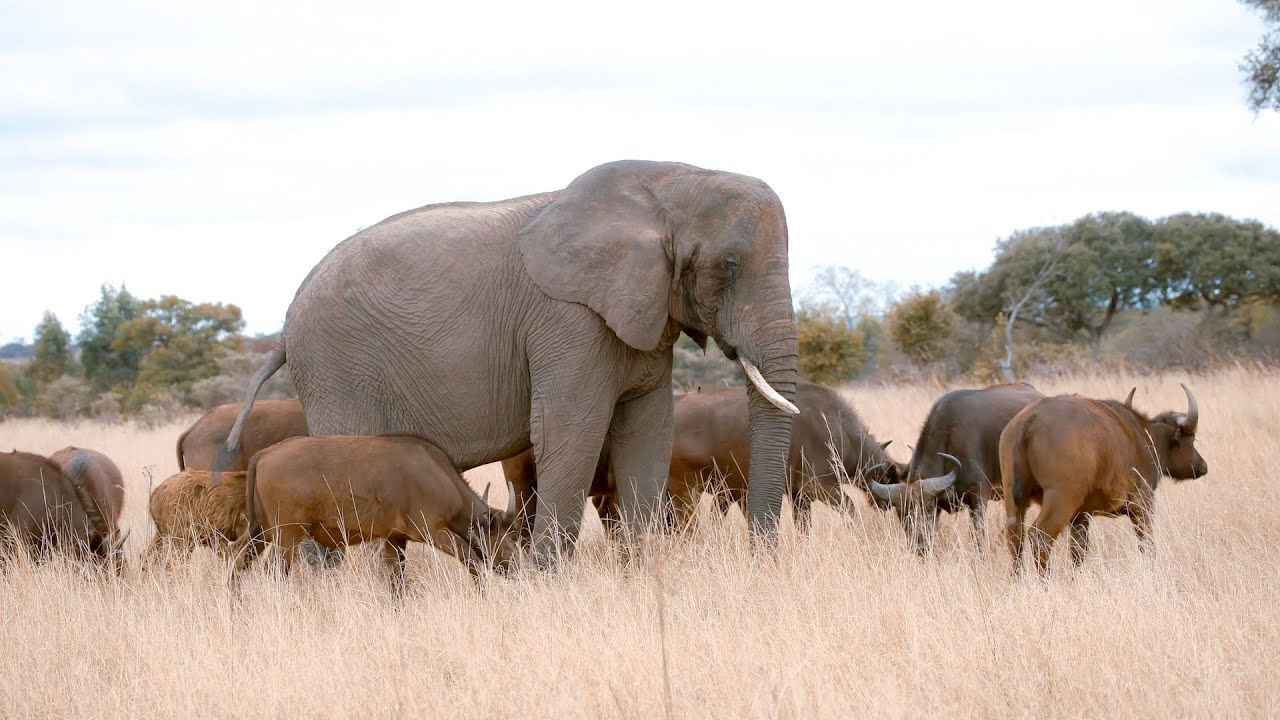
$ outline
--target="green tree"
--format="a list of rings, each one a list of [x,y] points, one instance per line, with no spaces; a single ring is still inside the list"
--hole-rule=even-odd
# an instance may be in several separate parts
[[[898,349],[906,355],[921,364],[930,364],[942,358],[946,344],[955,327],[955,312],[944,299],[941,292],[935,289],[927,292],[914,290],[894,303],[886,313],[886,323],[891,338]]]
[[[1152,223],[1130,212],[1092,214],[1065,226],[1037,228],[1016,232],[997,243],[995,262],[986,273],[959,273],[953,277],[949,294],[962,317],[990,324],[1000,312],[1014,318],[1013,307],[1018,306],[1017,322],[1041,327],[1066,342],[1084,334],[1097,354],[1101,340],[1119,312],[1126,307],[1143,307],[1154,302],[1156,286],[1151,270]]]
[[[125,398],[125,407],[130,410],[137,410],[166,388],[176,390],[184,399],[189,399],[192,385],[198,381],[219,374],[218,361],[226,351],[242,351],[242,340],[238,333],[244,325],[238,306],[208,303],[194,304],[172,295],[140,303],[138,316],[120,325],[110,348],[112,352],[123,355],[132,352],[142,353],[136,381]]]
[[[1243,4],[1259,12],[1266,28],[1256,48],[1248,52],[1239,67],[1246,75],[1246,85],[1249,90],[1248,105],[1255,113],[1267,108],[1280,111],[1280,36],[1280,0],[1240,0]]]
[[[815,307],[803,306],[796,314],[800,374],[810,381],[823,384],[834,384],[851,379],[866,366],[869,358],[863,331],[848,324],[840,311],[828,306]]]
[[[66,374],[71,365],[70,336],[53,313],[46,311],[42,320],[35,329],[34,351],[30,366],[31,377],[40,385],[46,385]]]
[[[1220,214],[1196,214],[1184,213],[1162,219],[1154,225],[1152,244],[1152,265],[1161,298],[1174,309],[1195,309],[1207,307],[1226,313],[1251,302],[1280,303],[1280,233],[1254,221],[1238,221]]]
[[[0,418],[17,412],[21,406],[22,397],[19,387],[19,378],[12,366],[4,362],[0,362]]]
[[[146,348],[134,348],[120,352],[111,350],[120,326],[135,319],[140,314],[140,301],[123,286],[118,290],[105,283],[100,289],[101,295],[96,303],[87,307],[80,317],[81,330],[77,338],[81,353],[81,362],[86,377],[92,384],[95,390],[100,393],[115,387],[128,386],[136,379],[141,361],[146,352]]]

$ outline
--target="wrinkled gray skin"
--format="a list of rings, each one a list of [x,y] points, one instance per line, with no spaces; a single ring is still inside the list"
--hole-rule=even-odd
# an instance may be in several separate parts
[[[428,206],[390,217],[338,244],[303,281],[288,312],[280,346],[250,384],[241,418],[247,415],[258,386],[288,359],[312,435],[406,433],[421,436],[444,450],[460,471],[501,460],[533,446],[539,474],[540,501],[534,521],[534,548],[543,559],[576,540],[593,471],[606,444],[619,491],[623,521],[637,529],[649,522],[663,495],[672,446],[672,347],[681,330],[700,341],[711,335],[730,358],[748,359],[783,398],[792,398],[797,375],[796,338],[788,276],[788,238],[783,206],[768,185],[749,177],[673,163],[622,161],[594,167],[563,190],[490,203],[451,203]],[[751,527],[773,537],[781,506],[792,418],[753,388],[750,394]],[[237,446],[239,420],[219,458],[228,461]]]
[[[983,549],[983,535],[987,505],[992,498],[999,499],[1002,495],[999,455],[1000,434],[1009,421],[1025,407],[1045,396],[1028,383],[1015,383],[976,389],[961,389],[948,392],[935,401],[917,439],[912,458],[904,474],[905,484],[882,486],[869,484],[868,489],[874,501],[882,508],[892,507],[921,555],[928,552],[940,511],[957,512],[964,507],[968,507],[979,550]],[[939,492],[910,491],[926,479],[942,476],[950,470],[948,463],[939,453],[948,453],[961,461],[954,482]]]

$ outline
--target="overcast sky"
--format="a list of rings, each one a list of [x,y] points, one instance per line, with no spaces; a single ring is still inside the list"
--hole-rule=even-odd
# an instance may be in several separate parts
[[[988,265],[994,241],[1018,228],[1067,222],[1095,210],[1130,210],[1153,218],[1181,211],[1216,211],[1280,227],[1280,114],[1251,115],[1237,65],[1263,32],[1261,21],[1233,0],[878,3],[735,2],[555,3],[184,3],[112,2],[0,2],[0,341],[29,336],[46,308],[71,327],[105,281],[138,294],[236,303],[253,333],[277,331],[300,280],[335,243],[393,213],[436,201],[498,199],[559,188],[593,165],[621,158],[675,160],[757,176],[777,190],[789,217],[793,287],[804,286],[816,264],[843,264],[899,286],[941,284],[957,270]]]

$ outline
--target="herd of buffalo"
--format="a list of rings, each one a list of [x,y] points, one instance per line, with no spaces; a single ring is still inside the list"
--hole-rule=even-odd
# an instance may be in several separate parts
[[[1045,573],[1053,541],[1070,526],[1071,559],[1078,565],[1086,556],[1090,517],[1129,515],[1143,550],[1150,547],[1153,493],[1162,475],[1182,480],[1205,475],[1208,465],[1193,446],[1200,412],[1194,395],[1184,384],[1188,410],[1149,416],[1132,407],[1133,391],[1124,402],[1069,395],[1046,397],[1026,383],[950,391],[934,402],[907,464],[894,462],[847,402],[834,389],[803,382],[797,386],[787,485],[798,529],[807,529],[812,502],[849,507],[842,485],[860,487],[878,507],[895,512],[920,554],[927,552],[939,512],[968,508],[979,540],[988,500],[1004,498],[1009,549],[1019,570],[1025,534],[1030,536],[1037,569]],[[403,578],[406,542],[427,542],[463,561],[473,573],[486,566],[503,573],[515,566],[529,541],[528,518],[537,510],[536,471],[530,450],[502,462],[511,499],[501,512],[472,490],[441,449],[412,435],[310,437],[301,404],[296,399],[257,402],[243,427],[240,460],[214,474],[214,458],[241,409],[240,403],[216,407],[197,420],[177,441],[178,472],[155,487],[149,501],[156,534],[143,562],[177,557],[203,544],[231,559],[236,576],[269,545],[281,548],[286,571],[311,544],[331,551],[362,542],[382,541],[383,558],[398,587]],[[126,533],[118,523],[125,499],[122,475],[110,458],[94,450],[68,447],[48,457],[16,450],[0,456],[0,517],[7,541],[43,559],[55,548],[121,566]],[[690,525],[702,493],[711,493],[723,512],[747,496],[747,389],[723,387],[676,397],[674,445],[667,487],[667,525],[677,533]],[[611,537],[620,533],[617,492],[606,457],[600,459],[589,497]],[[1032,502],[1041,506],[1030,533],[1024,533],[1024,514]]]

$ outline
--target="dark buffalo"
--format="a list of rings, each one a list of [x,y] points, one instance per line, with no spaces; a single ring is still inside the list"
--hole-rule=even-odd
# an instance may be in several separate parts
[[[1032,540],[1037,568],[1045,574],[1053,541],[1069,524],[1071,528],[1071,553],[1074,564],[1081,564],[1087,552],[1090,516],[1129,515],[1143,551],[1150,550],[1154,491],[1162,475],[1181,481],[1206,475],[1209,467],[1193,445],[1200,415],[1194,394],[1183,384],[1188,402],[1186,415],[1170,411],[1151,418],[1132,408],[1133,391],[1124,403],[1095,400],[1071,394],[1042,399],[1021,411],[1006,427],[1000,438],[1000,457],[1007,517],[1007,538],[1015,569],[1020,571],[1025,511],[1032,502],[1042,506],[1033,526]]]
[[[1021,409],[1045,396],[1028,383],[994,385],[980,389],[961,389],[946,393],[935,402],[921,430],[903,482],[894,484],[868,483],[868,490],[880,507],[893,507],[920,553],[926,553],[936,525],[939,511],[957,512],[963,507],[968,507],[978,546],[981,550],[986,508],[989,500],[1002,495],[999,455],[1000,434],[1006,425]],[[953,475],[947,475],[948,455],[958,462],[959,468]],[[945,482],[946,477],[955,478],[953,483]]]
[[[749,423],[746,387],[736,386],[679,395],[674,404],[674,440],[668,484],[672,523],[680,528],[687,524],[703,491],[714,493],[723,512],[746,499],[749,468]],[[797,527],[806,529],[814,500],[838,506],[842,501],[841,483],[858,482],[874,466],[876,478],[894,480],[903,467],[892,463],[884,451],[889,442],[879,443],[867,429],[851,405],[832,388],[801,381],[796,386],[796,404],[802,412],[793,420],[787,490],[795,509]],[[527,452],[503,462],[504,473],[520,494],[522,510],[534,501],[533,490],[537,481],[532,454]],[[600,458],[590,494],[608,530],[617,514],[606,458]]]

